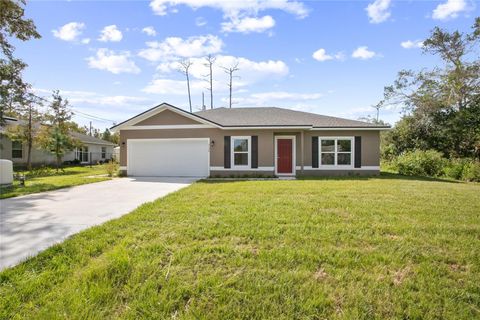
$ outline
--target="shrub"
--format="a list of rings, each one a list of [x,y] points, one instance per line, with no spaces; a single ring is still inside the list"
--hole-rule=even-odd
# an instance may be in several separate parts
[[[29,177],[41,177],[50,176],[55,174],[55,171],[51,168],[47,166],[40,166],[42,167],[34,168],[27,173],[26,175]]]
[[[118,172],[119,168],[118,163],[115,161],[110,161],[104,164],[105,168],[106,171],[109,177],[112,177]]]
[[[395,164],[398,170],[398,173],[404,175],[436,176],[441,175],[446,162],[441,153],[433,150],[429,150],[425,151],[421,150],[417,150],[413,151],[408,151],[403,153],[396,159]]]
[[[462,177],[465,165],[468,163],[468,159],[451,159],[445,167],[444,170],[444,174],[446,177],[458,180],[462,179]]]
[[[462,180],[480,182],[480,162],[470,161],[471,162],[467,162],[463,168],[462,176]]]

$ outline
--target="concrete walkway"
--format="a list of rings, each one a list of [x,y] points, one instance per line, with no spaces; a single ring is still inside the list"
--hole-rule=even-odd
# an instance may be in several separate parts
[[[191,178],[145,178],[124,178],[84,185],[47,192],[0,200],[0,270],[19,263],[28,257],[34,255],[73,234],[90,227],[121,216],[130,212],[143,203],[151,201],[187,186],[196,180]]]

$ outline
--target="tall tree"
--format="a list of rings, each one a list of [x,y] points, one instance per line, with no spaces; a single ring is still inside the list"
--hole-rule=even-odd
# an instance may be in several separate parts
[[[40,38],[40,34],[36,30],[33,20],[24,18],[24,12],[25,0],[0,0],[0,95],[0,123],[3,123],[3,116],[6,111],[12,112],[13,107],[17,106],[18,102],[25,93],[28,87],[22,78],[22,71],[27,65],[13,56],[14,46],[9,42],[9,38],[15,38],[22,41],[26,41],[32,38]]]
[[[42,115],[38,110],[37,106],[42,105],[42,100],[30,93],[27,93],[22,102],[17,110],[17,115],[19,119],[18,124],[7,127],[7,136],[13,141],[17,141],[27,146],[27,169],[31,171],[31,156],[33,147],[37,145],[39,129],[42,121]]]
[[[206,58],[205,56],[206,62],[204,65],[209,69],[209,74],[207,75],[209,84],[209,88],[208,89],[210,92],[210,106],[212,110],[214,105],[213,100],[213,66],[216,60],[216,59],[213,55],[209,54]]]
[[[480,66],[479,51],[480,29],[480,18],[476,18],[471,33],[449,32],[436,27],[432,31],[430,37],[423,42],[423,53],[440,57],[445,65],[436,67],[431,70],[424,70],[417,72],[410,70],[401,70],[393,85],[385,87],[384,98],[379,104],[398,104],[403,106],[404,116],[388,135],[386,141],[390,142],[393,150],[398,153],[408,149],[435,149],[441,151],[448,156],[476,156],[476,148],[480,143],[480,136],[476,130],[471,131],[472,127],[480,127],[480,114],[471,111],[477,110],[480,99]]]
[[[190,112],[192,112],[192,105],[191,98],[190,85],[189,74],[189,70],[193,63],[192,63],[190,59],[186,59],[180,62],[179,63],[179,71],[186,76],[187,89],[188,95]]]
[[[237,61],[235,64],[229,67],[222,67],[224,70],[229,76],[229,81],[228,85],[229,89],[229,108],[232,108],[232,95],[234,72],[241,70],[238,67],[239,63]]]
[[[64,99],[59,93],[59,91],[54,91],[52,95],[52,101],[48,107],[48,110],[45,116],[46,124],[42,128],[40,135],[40,144],[45,150],[49,151],[56,156],[57,172],[61,165],[63,156],[66,152],[72,150],[80,144],[79,142],[70,135],[71,125],[71,119],[73,115],[72,111],[70,109],[68,100]]]

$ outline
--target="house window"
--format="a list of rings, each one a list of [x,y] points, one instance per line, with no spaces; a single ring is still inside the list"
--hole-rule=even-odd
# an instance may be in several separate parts
[[[232,153],[232,167],[250,167],[250,154],[251,136],[245,136],[243,137],[231,137]]]
[[[101,147],[101,158],[104,159],[106,158],[106,147]]]
[[[17,141],[12,141],[12,159],[19,159],[23,158],[23,145],[21,142]]]
[[[83,163],[89,162],[89,155],[88,148],[89,147],[85,146],[77,149],[76,154],[76,159],[77,159],[81,162],[85,162]]]
[[[325,138],[319,138],[320,166],[352,166],[352,155],[353,137],[337,137],[339,138],[323,137]]]

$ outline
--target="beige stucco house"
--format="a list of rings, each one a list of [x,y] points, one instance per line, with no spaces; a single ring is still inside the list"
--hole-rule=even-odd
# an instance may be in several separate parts
[[[120,170],[125,174],[132,176],[194,176],[273,175],[280,176],[315,175],[378,174],[380,169],[380,131],[390,128],[360,121],[350,120],[279,108],[219,108],[191,113],[163,102],[162,104],[110,128],[114,131],[120,132]]]
[[[77,132],[72,132],[71,135],[76,139],[81,142],[81,146],[68,152],[63,156],[62,160],[69,162],[77,160],[82,164],[94,164],[98,162],[102,162],[113,158],[113,151],[115,144],[95,137]],[[0,127],[0,159],[5,159],[10,160],[17,166],[27,165],[28,149],[26,145],[19,142],[10,140],[5,133],[7,126],[15,126],[19,120],[12,118],[5,118],[6,123],[4,127]],[[53,154],[43,149],[32,147],[31,161],[34,166],[55,164],[56,160]]]

